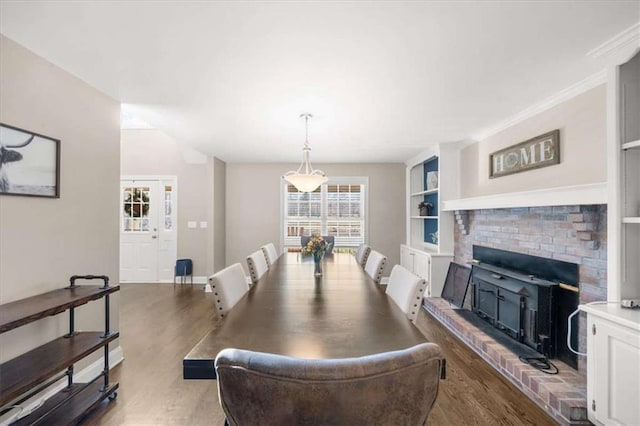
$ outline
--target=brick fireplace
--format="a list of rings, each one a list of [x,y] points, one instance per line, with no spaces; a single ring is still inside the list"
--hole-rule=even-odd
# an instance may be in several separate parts
[[[606,299],[607,265],[607,210],[606,205],[571,205],[573,206],[528,207],[456,211],[455,246],[454,261],[461,264],[471,263],[473,246],[476,245],[574,263],[578,265],[579,275],[580,303]],[[425,308],[502,374],[562,424],[586,424],[586,359],[578,356],[578,370],[558,361],[561,373],[557,375],[544,374],[520,362],[515,355],[453,312],[450,305],[441,299],[425,300]],[[586,350],[586,318],[580,317],[578,347],[582,353]]]
[[[473,210],[456,212],[455,244],[454,261],[461,264],[466,264],[472,260],[472,246],[478,245],[575,263],[579,265],[580,304],[598,300],[606,300],[607,294],[607,210],[606,205],[577,205],[575,206],[555,206]],[[580,351],[586,350],[586,334],[582,332],[579,338]],[[586,364],[584,358],[579,358],[578,369],[582,374],[586,374]],[[581,318],[580,330],[586,330],[586,320]]]

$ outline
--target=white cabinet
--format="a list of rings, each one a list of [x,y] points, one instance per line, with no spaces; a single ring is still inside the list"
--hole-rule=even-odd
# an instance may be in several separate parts
[[[452,145],[440,145],[422,153],[407,162],[406,181],[407,179],[406,212],[407,235],[406,244],[401,247],[401,264],[428,281],[428,288],[425,296],[440,297],[449,265],[453,259],[454,239],[454,221],[453,212],[442,211],[443,201],[459,198],[458,176],[459,166],[459,147]],[[420,208],[421,204],[427,207]]]
[[[616,303],[605,305],[580,306],[587,314],[587,372],[588,376],[587,389],[588,416],[590,421],[596,424],[640,425],[640,311],[620,308]]]
[[[425,293],[425,297],[440,297],[449,265],[453,258],[453,255],[449,254],[431,253],[424,250],[415,249],[405,245],[401,245],[401,265],[420,277],[426,280],[428,284]]]

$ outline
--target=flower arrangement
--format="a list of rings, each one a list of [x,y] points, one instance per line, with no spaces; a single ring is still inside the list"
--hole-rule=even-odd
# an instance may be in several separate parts
[[[326,242],[319,234],[314,234],[309,241],[306,246],[302,248],[302,253],[308,255],[310,254],[314,256],[314,259],[322,258],[326,251],[328,251],[330,247],[330,243]]]

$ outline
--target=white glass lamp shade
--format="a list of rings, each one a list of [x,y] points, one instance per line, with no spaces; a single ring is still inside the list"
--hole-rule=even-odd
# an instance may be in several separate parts
[[[296,172],[290,172],[283,176],[285,180],[296,187],[299,191],[306,192],[312,192],[324,183],[328,181],[328,178],[324,174],[316,173],[319,171],[315,171],[310,174],[303,174]]]

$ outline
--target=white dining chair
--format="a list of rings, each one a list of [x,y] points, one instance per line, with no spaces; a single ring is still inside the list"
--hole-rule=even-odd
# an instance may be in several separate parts
[[[386,290],[386,294],[398,305],[411,321],[415,321],[421,306],[427,284],[425,280],[419,277],[400,265],[395,265],[392,270]]]
[[[358,248],[355,254],[355,256],[357,263],[363,267],[366,265],[367,259],[370,253],[371,249],[372,248],[368,245],[363,243]]]
[[[273,243],[269,243],[261,247],[261,249],[263,252],[269,269],[270,269],[272,265],[276,262],[279,256],[279,255]]]
[[[365,265],[365,271],[376,283],[380,283],[385,264],[387,258],[379,252],[375,250],[371,250]]]
[[[214,295],[216,307],[216,311],[219,318],[223,318],[244,295],[249,289],[244,273],[244,271],[240,263],[235,263],[209,277],[208,281],[211,286]]]
[[[247,262],[252,284],[256,284],[263,275],[267,272],[268,268],[267,262],[263,250],[259,250],[247,256]]]

